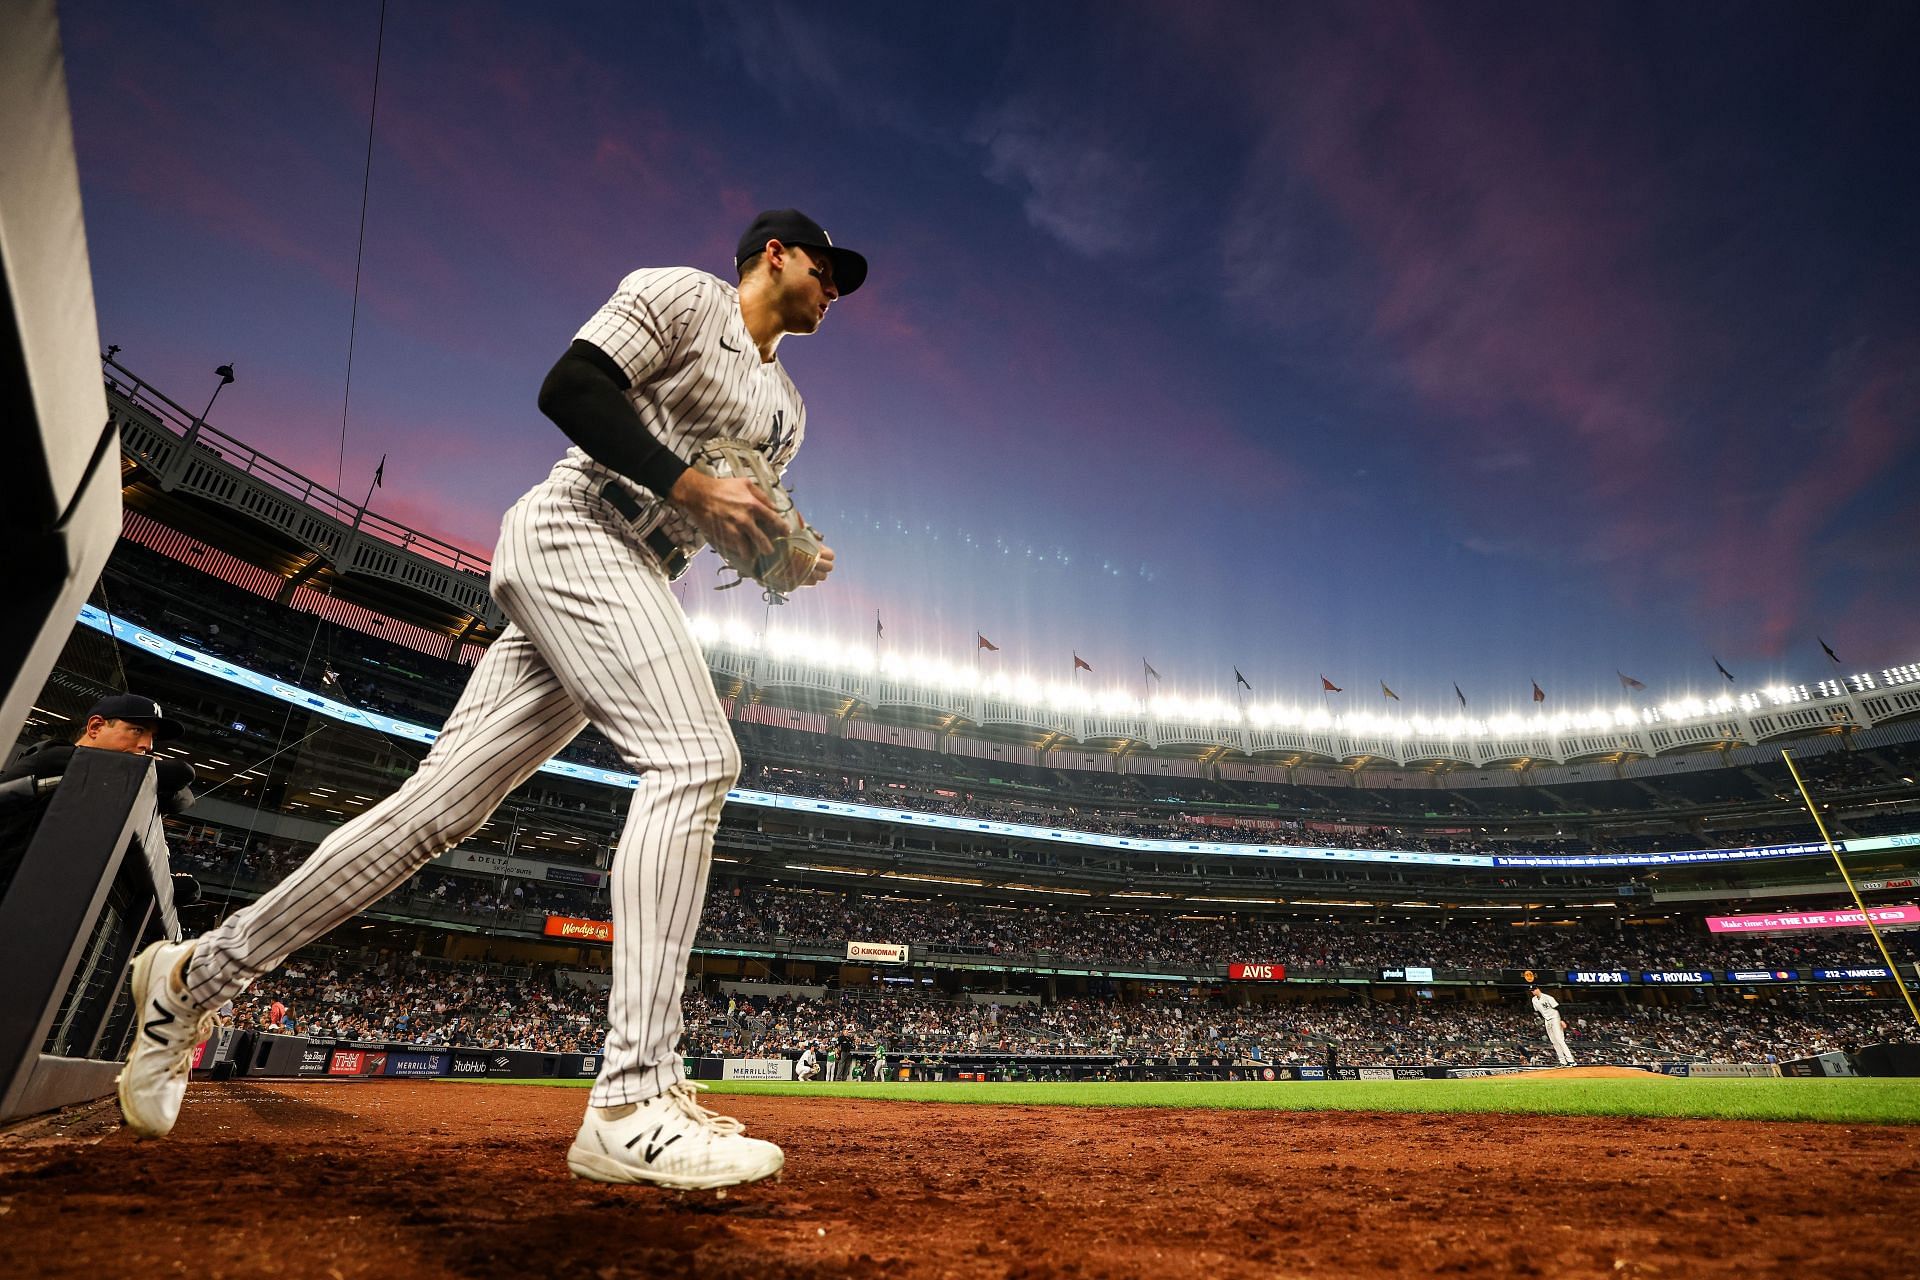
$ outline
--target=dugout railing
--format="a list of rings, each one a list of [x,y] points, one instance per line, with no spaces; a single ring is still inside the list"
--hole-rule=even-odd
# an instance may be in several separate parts
[[[0,858],[12,871],[0,871],[0,971],[8,976],[0,995],[0,1122],[110,1094],[137,1021],[125,981],[133,956],[148,942],[180,934],[151,758],[90,748],[76,751],[56,787],[14,800],[5,813]]]

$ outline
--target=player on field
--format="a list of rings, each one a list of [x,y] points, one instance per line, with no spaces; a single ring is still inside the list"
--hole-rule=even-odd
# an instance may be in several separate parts
[[[815,332],[833,302],[861,286],[868,264],[795,209],[762,213],[737,245],[738,286],[692,268],[643,269],[626,276],[547,375],[538,404],[576,446],[504,516],[489,588],[511,623],[485,653],[425,761],[394,795],[336,830],[280,885],[200,939],[153,946],[136,959],[132,980],[139,1027],[118,1091],[130,1127],[152,1137],[172,1130],[185,1092],[190,1057],[215,1009],[300,948],[361,911],[485,823],[501,801],[591,722],[641,777],[612,868],[613,974],[604,1062],[567,1162],[579,1177],[712,1188],[761,1179],[782,1168],[782,1151],[700,1105],[676,1047],[682,1031],[681,987],[706,888],[715,828],[741,759],[708,669],[668,584],[705,542],[741,558],[767,553],[787,527],[753,481],[709,476],[686,462],[703,444],[729,437],[757,449],[778,472],[790,464],[805,434],[805,406],[775,352],[783,336]],[[808,581],[826,578],[834,556],[824,549]]]
[[[1530,990],[1532,1007],[1541,1018],[1549,1041],[1554,1051],[1557,1063],[1562,1066],[1575,1065],[1575,1059],[1566,1042],[1557,999],[1543,992],[1539,986],[1532,986]]]

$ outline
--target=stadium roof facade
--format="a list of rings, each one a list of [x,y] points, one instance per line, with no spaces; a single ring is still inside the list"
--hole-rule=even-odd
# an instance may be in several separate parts
[[[1920,715],[1920,664],[1663,704],[1485,717],[1392,716],[1265,703],[1236,704],[1171,696],[1143,700],[1119,691],[1062,685],[776,631],[761,635],[699,617],[693,619],[721,694],[736,704],[785,708],[804,718],[1004,744],[1044,756],[1140,756],[1253,768],[1321,763],[1360,768],[1455,772],[1640,759],[1738,748],[1866,730]],[[271,598],[394,640],[385,619],[399,621],[418,647],[448,658],[470,656],[497,634],[505,621],[486,591],[487,560],[371,511],[213,428],[109,358],[106,381],[109,410],[120,428],[128,508],[268,574]]]

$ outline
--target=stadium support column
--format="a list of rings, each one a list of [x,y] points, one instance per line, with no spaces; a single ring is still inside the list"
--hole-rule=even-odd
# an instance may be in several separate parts
[[[469,616],[463,628],[450,639],[446,650],[441,656],[448,661],[457,661],[461,650],[475,635],[481,624],[478,616]]]
[[[0,623],[0,743],[12,744],[119,536],[120,520],[118,431],[107,410],[99,363],[100,348],[57,19],[51,0],[25,0],[0,6],[0,116],[9,126],[0,137],[0,421],[7,424],[11,457],[0,473],[0,536],[7,548],[7,596]]]
[[[277,588],[273,599],[276,604],[288,605],[299,587],[304,585],[324,568],[328,561],[327,555],[319,551],[315,551],[310,554],[305,562]]]

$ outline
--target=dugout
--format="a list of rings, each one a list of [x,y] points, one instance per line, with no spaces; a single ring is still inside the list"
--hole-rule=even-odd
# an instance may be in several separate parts
[[[110,1094],[137,1021],[125,977],[136,953],[150,942],[179,936],[168,853],[157,802],[154,763],[146,757],[111,751],[78,751],[49,798],[14,873],[0,890],[0,970],[8,974],[7,988],[0,992],[0,1121]]]

